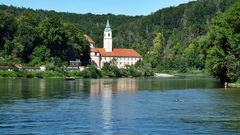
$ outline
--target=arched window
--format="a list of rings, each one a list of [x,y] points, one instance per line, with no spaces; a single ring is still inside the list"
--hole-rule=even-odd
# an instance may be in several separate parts
[[[108,33],[108,37],[110,37],[110,33]]]

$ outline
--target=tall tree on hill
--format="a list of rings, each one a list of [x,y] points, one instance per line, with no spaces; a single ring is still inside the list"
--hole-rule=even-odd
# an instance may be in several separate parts
[[[208,36],[209,41],[207,45],[208,47],[207,57],[206,62],[206,66],[209,70],[212,75],[218,78],[223,82],[233,82],[240,78],[240,20],[240,2],[237,2],[235,5],[224,13],[219,15],[213,20]]]
[[[154,68],[161,62],[163,54],[163,44],[162,46],[163,42],[163,37],[161,33],[159,33],[161,32],[157,33],[155,38],[153,42],[154,45],[150,56],[149,55],[150,62],[153,68]]]
[[[24,63],[28,63],[30,60],[30,55],[31,55],[34,48],[38,45],[39,40],[38,36],[39,37],[37,32],[38,24],[37,16],[31,12],[27,12],[26,10],[20,18],[17,19],[17,29],[14,35],[14,40],[13,38],[12,42],[14,45],[14,47],[12,51],[12,54],[18,58]]]
[[[12,10],[4,10],[6,11],[1,11],[0,14],[0,49],[3,49],[4,45],[6,42],[7,41],[13,40],[12,39],[14,34],[16,30],[16,20],[15,18]]]

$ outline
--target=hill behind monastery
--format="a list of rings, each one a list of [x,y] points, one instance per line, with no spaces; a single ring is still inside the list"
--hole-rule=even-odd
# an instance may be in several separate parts
[[[0,44],[1,54],[10,55],[15,58],[7,58],[26,63],[38,64],[45,61],[49,57],[54,58],[54,61],[66,61],[80,57],[85,60],[89,58],[87,55],[87,43],[82,37],[83,34],[87,34],[92,37],[95,42],[97,47],[102,47],[103,37],[103,32],[106,22],[107,17],[110,17],[110,22],[113,32],[113,47],[118,48],[135,48],[144,58],[150,52],[154,45],[154,40],[159,32],[161,33],[162,39],[163,56],[165,57],[165,61],[170,61],[175,58],[174,53],[174,49],[184,50],[188,45],[198,37],[207,33],[212,18],[216,16],[216,14],[223,12],[238,0],[199,0],[197,1],[191,2],[174,7],[165,8],[158,11],[154,12],[147,16],[135,16],[117,15],[109,14],[105,15],[83,14],[68,13],[40,10],[35,10],[2,5],[0,7],[0,14],[1,22],[5,25],[0,29],[3,34],[0,34],[1,38]],[[25,41],[25,35],[31,33],[31,32],[36,34],[31,34],[31,40]],[[47,53],[39,59],[39,52],[43,51]],[[28,30],[24,31],[25,26],[21,25],[26,23]],[[14,47],[19,41],[21,45]],[[181,52],[179,52],[178,56],[182,56]],[[78,54],[79,51],[83,53]]]

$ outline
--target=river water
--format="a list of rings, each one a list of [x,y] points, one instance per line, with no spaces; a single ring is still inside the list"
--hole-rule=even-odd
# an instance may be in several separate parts
[[[215,79],[201,77],[199,78],[192,77],[184,78],[178,78],[134,78],[112,79],[81,79],[73,81],[66,81],[62,79],[0,79],[0,134],[32,134],[36,135],[53,134],[100,134],[146,135],[161,134],[165,135],[206,134],[214,135],[225,134],[240,134],[240,89],[236,88],[223,89]]]

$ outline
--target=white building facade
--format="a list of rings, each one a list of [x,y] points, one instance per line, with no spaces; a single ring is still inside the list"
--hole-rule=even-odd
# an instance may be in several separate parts
[[[142,60],[142,56],[133,49],[119,48],[113,48],[112,39],[112,31],[110,25],[109,20],[107,20],[107,23],[105,28],[104,31],[103,48],[95,48],[95,47],[91,45],[90,48],[90,55],[92,63],[94,63],[100,70],[104,65],[104,63],[114,62],[115,65],[119,68],[126,68],[127,66],[134,65],[137,61]],[[94,41],[88,36],[87,36],[88,38],[84,37],[90,42],[90,44]]]

